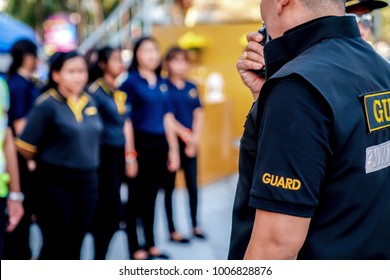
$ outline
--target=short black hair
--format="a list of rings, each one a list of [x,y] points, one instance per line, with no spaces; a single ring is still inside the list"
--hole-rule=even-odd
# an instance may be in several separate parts
[[[32,55],[37,56],[37,45],[30,40],[28,39],[22,39],[17,41],[16,41],[11,48],[10,53],[12,58],[12,62],[8,71],[8,75],[12,75],[17,72],[18,69],[22,66],[25,54],[26,55]]]

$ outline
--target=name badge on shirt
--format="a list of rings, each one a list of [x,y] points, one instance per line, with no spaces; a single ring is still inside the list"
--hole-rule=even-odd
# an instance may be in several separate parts
[[[89,107],[85,109],[85,115],[90,116],[96,115],[97,113],[97,108],[95,107]]]
[[[386,91],[388,92],[383,92],[365,95],[364,98],[364,106],[366,118],[367,125],[368,127],[369,133],[390,127],[390,91]]]
[[[189,91],[189,95],[190,97],[195,99],[196,98],[199,96],[198,91],[196,89],[192,89]]]

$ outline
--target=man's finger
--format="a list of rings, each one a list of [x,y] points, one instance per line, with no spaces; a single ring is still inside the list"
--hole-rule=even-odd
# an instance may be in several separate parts
[[[246,37],[248,42],[254,41],[258,43],[260,43],[263,39],[263,35],[257,32],[249,32]]]

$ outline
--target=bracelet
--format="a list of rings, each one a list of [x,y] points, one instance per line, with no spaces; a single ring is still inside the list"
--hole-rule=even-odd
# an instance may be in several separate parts
[[[131,150],[133,151],[129,151],[125,152],[125,158],[137,158],[137,154],[138,155],[136,150]]]
[[[11,201],[16,201],[23,202],[24,200],[24,194],[21,192],[9,192],[8,199]]]

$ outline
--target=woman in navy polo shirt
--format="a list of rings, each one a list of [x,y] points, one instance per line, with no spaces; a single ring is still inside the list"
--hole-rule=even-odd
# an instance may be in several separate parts
[[[186,76],[189,69],[188,57],[186,51],[178,47],[173,47],[167,51],[165,59],[165,64],[168,75],[168,87],[172,103],[174,116],[177,121],[176,125],[179,137],[180,157],[181,166],[184,172],[186,184],[189,196],[189,201],[193,236],[199,238],[204,239],[205,237],[198,226],[197,219],[198,194],[197,177],[197,155],[204,119],[203,111],[196,85],[188,80]],[[172,196],[175,185],[176,171],[169,176],[165,197],[165,205],[171,242],[188,243],[188,240],[182,237],[175,229],[173,218],[172,201]]]
[[[116,79],[125,71],[121,55],[121,50],[117,48],[105,47],[97,50],[97,60],[90,70],[90,79],[91,83],[88,90],[95,102],[104,126],[101,139],[100,154],[99,181],[99,195],[97,207],[91,229],[94,238],[95,250],[95,259],[105,259],[108,248],[113,235],[119,228],[119,224],[122,218],[122,205],[120,197],[120,188],[123,178],[125,167],[125,145],[127,151],[134,151],[133,137],[129,137],[129,133],[124,133],[125,129],[127,132],[132,131],[129,115],[130,108],[126,102],[127,98],[127,93],[117,90]],[[135,177],[137,165],[134,160],[134,164],[128,164],[126,169],[128,176]]]
[[[129,187],[129,200],[127,205],[126,218],[130,254],[132,259],[161,258],[169,258],[155,246],[153,229],[154,223],[155,202],[158,190],[162,183],[168,166],[169,170],[176,170],[178,166],[178,148],[172,141],[174,133],[173,128],[170,124],[170,110],[167,83],[160,77],[161,63],[161,55],[156,41],[149,37],[142,37],[135,43],[133,60],[129,68],[128,77],[119,88],[128,94],[128,101],[131,106],[131,117],[134,129],[134,138],[135,148],[137,152],[138,174],[133,180],[127,180]],[[137,217],[141,218],[145,239],[145,246],[141,247],[138,242],[137,227]],[[132,165],[136,158],[126,158],[126,163]],[[164,121],[168,125],[164,128]],[[166,142],[168,138],[170,145]]]
[[[96,206],[98,177],[97,172],[99,159],[100,136],[102,129],[102,124],[96,107],[91,97],[83,91],[88,79],[88,71],[85,59],[76,52],[56,53],[51,59],[48,89],[36,102],[28,118],[24,131],[16,142],[19,150],[27,159],[35,158],[37,165],[37,180],[42,197],[38,211],[38,221],[41,227],[43,238],[43,246],[40,253],[39,259],[79,259],[81,246],[86,232],[91,223]]]
[[[38,64],[37,51],[37,46],[29,40],[22,39],[14,43],[11,49],[12,62],[8,71],[8,76],[7,80],[9,87],[10,95],[9,122],[14,137],[19,136],[23,130],[25,125],[27,116],[35,100],[39,95],[39,91],[33,80],[33,74],[36,69]],[[32,223],[32,215],[36,213],[34,208],[37,204],[36,197],[37,199],[36,190],[33,182],[32,161],[29,162],[30,168],[28,166],[28,162],[18,152],[18,164],[21,189],[25,196],[23,204],[25,210],[25,214],[19,224],[13,232],[7,233],[5,237],[4,259],[15,259],[22,260],[31,259],[32,253],[30,247],[30,227]]]

